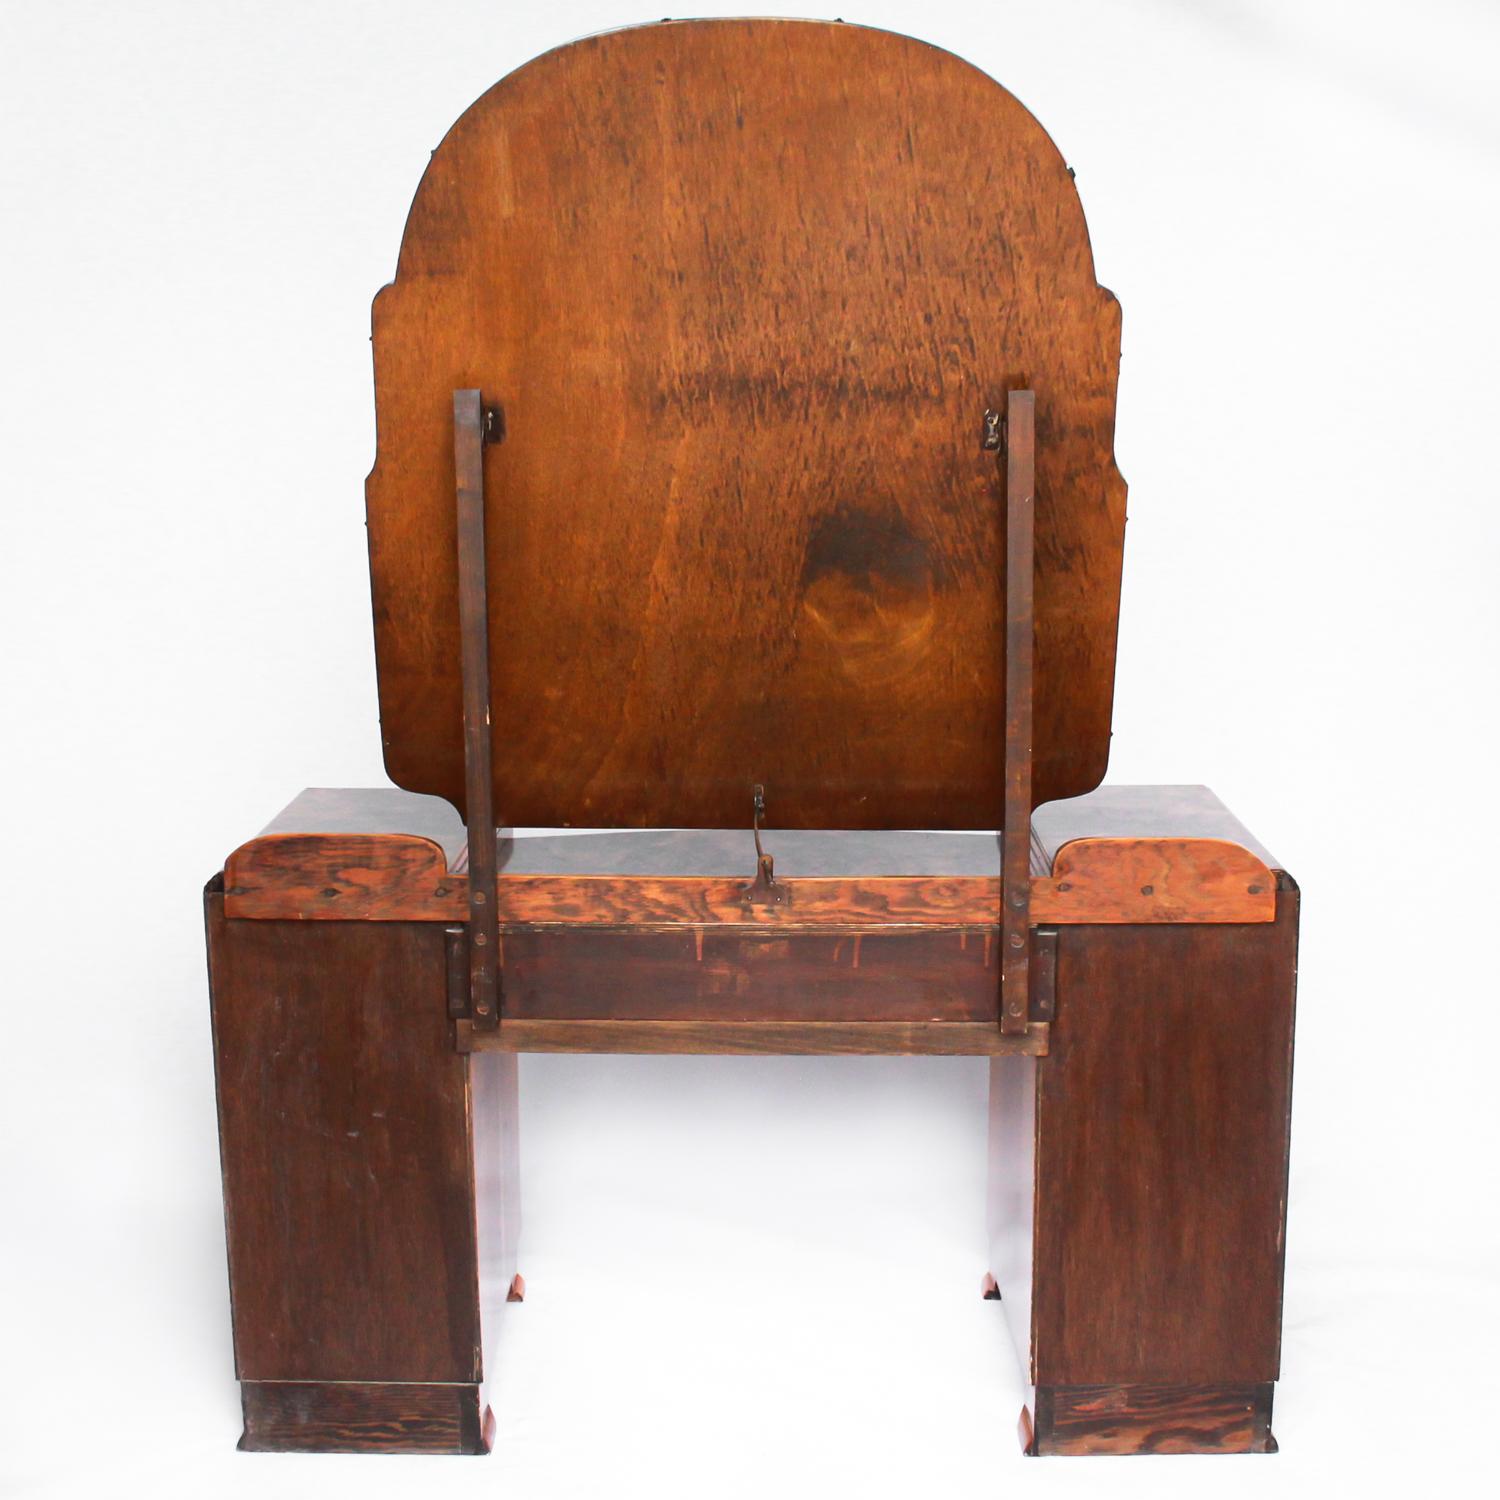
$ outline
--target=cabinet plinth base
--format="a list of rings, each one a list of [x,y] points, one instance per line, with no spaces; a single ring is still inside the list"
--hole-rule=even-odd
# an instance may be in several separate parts
[[[252,1382],[241,1382],[245,1429],[239,1444],[240,1450],[268,1452],[487,1454],[493,1442],[494,1419],[477,1385],[424,1383]]]
[[[1268,1382],[1238,1385],[1145,1385],[1037,1386],[1032,1413],[1023,1407],[1021,1428],[1028,1455],[1081,1455],[1269,1453],[1278,1449],[1270,1427],[1274,1385]]]

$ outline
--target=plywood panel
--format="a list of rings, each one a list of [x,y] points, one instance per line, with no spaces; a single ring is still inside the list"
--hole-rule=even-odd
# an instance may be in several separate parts
[[[980,450],[982,414],[1018,387],[1036,391],[1036,799],[1076,795],[1099,781],[1107,757],[1125,493],[1111,458],[1120,312],[1096,282],[1083,214],[1064,160],[1028,111],[994,81],[948,53],[894,34],[831,23],[710,20],[611,32],[550,53],[503,80],[464,114],[435,152],[411,210],[396,277],[373,310],[379,456],[367,492],[385,763],[398,785],[463,803],[451,392],[474,386],[505,409],[507,440],[485,451],[496,807],[506,824],[742,827],[755,781],[766,784],[773,827],[996,827],[1001,819],[1004,510],[994,454]]]

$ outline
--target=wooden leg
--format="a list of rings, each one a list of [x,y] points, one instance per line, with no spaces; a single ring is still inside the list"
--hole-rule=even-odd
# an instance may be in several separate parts
[[[246,1448],[316,1451],[487,1452],[483,1382],[489,1345],[514,1276],[517,1233],[516,1058],[504,1054],[458,1055],[446,1014],[444,933],[440,923],[227,920],[217,881],[207,894],[211,989],[235,1356],[243,1389]]]
[[[1297,915],[1296,888],[1283,878],[1275,923],[1068,927],[1060,931],[1052,1048],[1045,1058],[1001,1057],[991,1063],[991,1261],[1031,1387],[1028,1451],[1039,1453],[1269,1452],[1272,1392],[1279,1361]]]

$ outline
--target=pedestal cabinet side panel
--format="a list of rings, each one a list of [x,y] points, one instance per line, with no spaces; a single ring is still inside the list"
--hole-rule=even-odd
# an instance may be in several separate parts
[[[207,915],[221,1147],[237,1371],[243,1381],[469,1382],[478,1380],[480,1327],[470,1144],[467,1060],[454,1054],[445,1011],[443,928],[436,924],[227,920],[221,895],[210,892]]]
[[[1050,1055],[1039,1063],[1034,1378],[1042,1385],[1265,1383],[1276,1379],[1279,1362],[1298,896],[1284,876],[1275,924],[1065,928],[1060,932],[1055,1019]]]

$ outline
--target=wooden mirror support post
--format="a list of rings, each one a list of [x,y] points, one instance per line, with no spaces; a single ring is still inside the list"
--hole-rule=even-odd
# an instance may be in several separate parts
[[[1006,500],[1006,550],[1004,584],[1006,644],[1005,705],[1004,818],[1002,836],[1001,1031],[1009,1035],[1024,1034],[1031,1013],[1030,966],[1031,945],[1030,892],[1034,643],[1034,496],[1035,396],[1028,390],[1010,392],[1002,441]]]
[[[1120,307],[1098,282],[1072,172],[1017,99],[964,62],[907,38],[837,23],[718,19],[638,27],[560,47],[504,79],[466,111],[431,157],[373,321],[378,448],[365,491],[386,789],[310,789],[230,854],[205,896],[234,1347],[247,1449],[483,1453],[493,1442],[494,1339],[519,1296],[518,1052],[926,1054],[989,1060],[989,1310],[1009,1327],[1029,1386],[1019,1429],[1028,1454],[1268,1452],[1279,1352],[1299,895],[1287,873],[1205,787],[1102,787],[1110,736],[1126,491],[1113,459]]]
[[[500,440],[503,418],[499,407],[486,408],[478,390],[458,390],[453,395],[458,589],[461,643],[469,905],[467,930],[470,1016],[475,1031],[495,1031],[500,1017],[499,933],[496,909],[497,831],[493,798],[493,754],[490,698],[489,623],[486,574],[484,452],[485,443]]]

